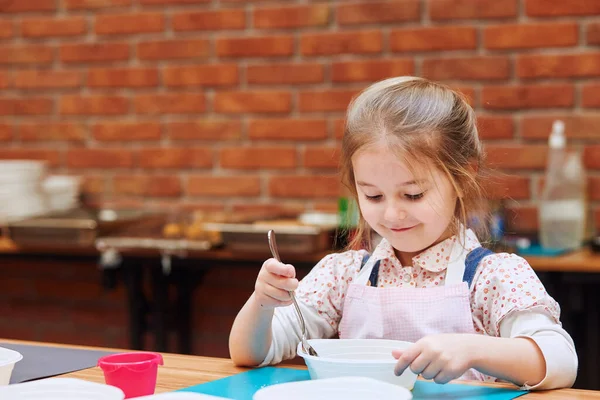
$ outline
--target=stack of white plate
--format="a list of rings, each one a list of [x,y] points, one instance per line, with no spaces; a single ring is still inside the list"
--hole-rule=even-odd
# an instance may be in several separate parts
[[[41,184],[46,175],[47,169],[46,164],[41,161],[19,160],[2,160],[0,163],[0,223],[7,223],[35,216],[43,215],[49,211],[46,202],[46,197]]]
[[[73,209],[79,206],[80,184],[80,178],[75,176],[61,175],[53,175],[44,180],[42,185],[50,211],[64,211]]]

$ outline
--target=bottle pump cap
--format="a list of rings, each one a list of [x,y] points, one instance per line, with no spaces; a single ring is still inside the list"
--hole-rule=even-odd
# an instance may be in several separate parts
[[[552,131],[549,140],[549,146],[552,148],[564,148],[566,143],[566,139],[564,133],[564,122],[560,120],[555,120],[552,127]]]

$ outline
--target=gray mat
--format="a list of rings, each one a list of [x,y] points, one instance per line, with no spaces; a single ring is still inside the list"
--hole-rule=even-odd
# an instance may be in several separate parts
[[[11,377],[10,383],[19,383],[37,379],[45,378],[76,371],[96,366],[99,358],[105,355],[114,354],[114,352],[64,348],[45,346],[4,343],[0,342],[0,347],[2,347],[17,351],[23,355],[23,359],[16,364]]]

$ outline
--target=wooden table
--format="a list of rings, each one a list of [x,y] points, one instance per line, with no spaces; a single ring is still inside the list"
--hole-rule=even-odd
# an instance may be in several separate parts
[[[230,376],[248,370],[247,368],[235,367],[230,359],[229,359],[163,353],[164,366],[160,367],[157,383],[156,393],[168,392]],[[590,399],[600,399],[600,392],[583,390],[567,389],[532,392],[518,398],[520,399],[561,400]],[[80,379],[104,384],[103,372],[97,367],[95,367],[59,376]],[[2,339],[2,341],[15,343],[65,347],[96,350],[120,350],[44,343],[28,342]],[[487,384],[471,382],[471,384],[477,384],[499,387],[516,388],[507,384]],[[304,367],[286,365],[281,368],[291,368],[306,369]]]

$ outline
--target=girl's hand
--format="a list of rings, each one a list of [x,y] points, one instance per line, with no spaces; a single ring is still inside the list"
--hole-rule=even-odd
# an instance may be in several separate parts
[[[272,258],[265,261],[258,275],[255,285],[255,298],[263,309],[273,309],[277,307],[286,306],[292,304],[291,295],[287,292],[295,290],[298,286],[298,281],[295,277],[295,270],[293,266],[289,264],[284,264]]]
[[[414,373],[419,374],[426,379],[432,379],[437,383],[446,383],[463,375],[468,369],[472,368],[476,358],[476,352],[479,335],[463,334],[439,334],[424,337],[405,350],[395,350],[391,353],[398,361],[393,372],[399,377],[406,368],[410,368]]]

